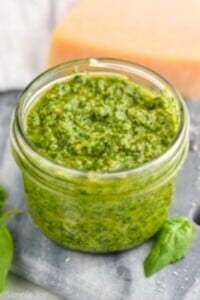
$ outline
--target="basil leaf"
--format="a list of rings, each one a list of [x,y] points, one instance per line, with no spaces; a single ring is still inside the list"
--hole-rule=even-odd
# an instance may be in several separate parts
[[[7,192],[4,188],[0,186],[0,293],[4,291],[6,286],[6,281],[9,270],[11,266],[13,257],[14,249],[13,240],[12,236],[10,232],[3,223],[4,220],[11,215],[15,214],[22,213],[22,211],[17,209],[8,211],[3,214],[2,212],[5,202],[7,196]]]
[[[2,187],[0,185],[0,216],[2,214],[2,210],[4,206],[7,195],[7,194],[6,190]]]
[[[169,264],[177,261],[185,256],[193,240],[194,236],[194,229],[192,225],[189,220],[185,217],[178,216],[180,217],[174,217],[166,221],[158,234],[157,238],[149,254],[146,258],[144,262],[144,267],[145,275],[148,277],[160,270]]]
[[[0,223],[0,293],[3,292],[6,286],[6,281],[8,273],[12,263],[13,255],[14,251],[13,240],[11,235],[9,231],[4,224]]]

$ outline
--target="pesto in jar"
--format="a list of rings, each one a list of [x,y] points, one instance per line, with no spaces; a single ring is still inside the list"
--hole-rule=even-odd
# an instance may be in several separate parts
[[[128,78],[120,76],[98,74],[94,75],[84,74],[77,74],[67,80],[55,83],[42,94],[28,112],[26,120],[26,130],[27,136],[37,152],[43,156],[55,162],[78,170],[107,172],[130,169],[136,167],[157,157],[164,153],[172,144],[177,134],[179,124],[177,107],[174,102],[163,95],[154,93],[138,85]]]
[[[159,93],[143,87],[134,82],[129,77],[108,73],[81,73],[68,76],[68,78],[53,82],[34,98],[24,118],[25,132],[30,145],[40,155],[58,165],[83,171],[85,177],[79,177],[67,180],[63,179],[61,186],[52,169],[52,178],[45,179],[46,173],[38,176],[33,164],[25,167],[21,164],[23,174],[26,197],[30,213],[38,227],[52,240],[68,248],[92,252],[107,252],[127,249],[143,242],[158,231],[168,214],[174,192],[176,174],[163,184],[151,190],[149,187],[153,186],[155,181],[162,180],[179,162],[179,157],[168,166],[160,169],[158,176],[156,170],[143,177],[133,175],[123,175],[116,178],[94,180],[93,175],[110,174],[138,167],[160,156],[170,148],[177,137],[180,125],[180,114],[178,104],[173,98],[168,96],[167,90]],[[39,160],[40,167],[46,169]]]

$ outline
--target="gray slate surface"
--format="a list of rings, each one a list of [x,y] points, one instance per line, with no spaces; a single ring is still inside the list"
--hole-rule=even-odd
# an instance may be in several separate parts
[[[16,251],[12,271],[43,287],[48,289],[68,300],[158,300],[200,300],[200,226],[196,226],[196,238],[186,258],[170,266],[148,279],[143,276],[143,261],[147,254],[151,245],[151,241],[129,251],[115,254],[101,255],[84,254],[63,249],[47,239],[34,225],[26,209],[22,188],[20,174],[10,154],[8,137],[11,113],[17,100],[18,92],[0,93],[0,181],[9,191],[9,206],[24,209],[25,213],[21,216],[14,216],[7,222],[14,236]],[[191,142],[189,155],[179,177],[176,198],[172,208],[172,214],[191,216],[199,209],[199,220],[200,218],[200,107],[200,102],[188,101],[192,124],[191,129]]]

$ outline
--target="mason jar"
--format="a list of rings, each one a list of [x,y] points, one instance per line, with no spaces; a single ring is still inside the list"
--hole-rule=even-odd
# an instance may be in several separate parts
[[[67,248],[83,251],[100,253],[118,251],[130,248],[140,244],[154,235],[159,229],[168,216],[175,190],[177,175],[186,157],[188,149],[188,131],[189,121],[188,112],[184,102],[179,93],[164,79],[152,71],[143,67],[129,62],[111,59],[90,58],[69,62],[52,68],[40,75],[28,85],[21,95],[12,118],[11,131],[11,146],[12,152],[22,174],[26,200],[29,211],[36,226],[51,240]],[[177,106],[180,119],[178,133],[176,139],[167,151],[158,157],[137,167],[127,170],[108,172],[81,171],[57,164],[38,154],[28,140],[25,130],[25,118],[28,110],[39,97],[39,95],[56,82],[61,80],[65,80],[77,70],[81,72],[100,72],[105,74],[109,72],[118,75],[126,75],[138,84],[154,92],[159,93],[166,89],[169,100],[173,98]]]

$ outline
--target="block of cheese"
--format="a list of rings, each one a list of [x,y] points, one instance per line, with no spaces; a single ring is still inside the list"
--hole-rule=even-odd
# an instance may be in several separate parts
[[[52,66],[73,59],[88,57],[109,57],[125,59],[147,66],[160,73],[172,83],[185,97],[196,98],[200,98],[200,0],[139,0],[79,0],[73,8],[58,26],[53,33],[48,60],[48,66]]]

